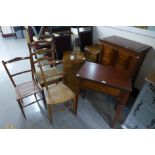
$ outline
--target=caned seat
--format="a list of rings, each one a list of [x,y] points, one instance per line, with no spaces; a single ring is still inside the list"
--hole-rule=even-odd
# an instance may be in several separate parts
[[[28,81],[30,82],[21,83],[23,84],[16,85],[15,89],[16,93],[16,99],[19,100],[23,99],[24,98],[34,94],[35,93],[37,93],[43,90],[38,86],[38,84],[37,83],[33,81]]]

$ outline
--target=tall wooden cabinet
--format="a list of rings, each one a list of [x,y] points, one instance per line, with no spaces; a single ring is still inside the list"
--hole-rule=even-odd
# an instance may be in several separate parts
[[[112,66],[118,68],[124,69],[125,70],[129,70],[131,73],[133,81],[134,83],[137,74],[143,61],[145,56],[147,52],[151,47],[147,45],[133,41],[131,40],[116,36],[111,36],[100,40],[102,47],[103,47],[99,57],[99,63],[108,66]]]

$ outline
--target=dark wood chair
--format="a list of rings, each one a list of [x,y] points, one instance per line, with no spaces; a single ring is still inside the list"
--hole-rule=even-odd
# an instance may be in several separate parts
[[[72,90],[68,88],[64,83],[63,85],[63,80],[55,83],[51,84],[48,83],[48,79],[52,77],[52,78],[58,76],[64,76],[64,73],[49,74],[47,75],[44,68],[48,65],[55,65],[56,62],[52,60],[50,61],[48,57],[44,57],[44,59],[43,58],[38,61],[41,73],[42,78],[45,84],[45,95],[47,106],[48,115],[49,121],[52,121],[52,116],[53,109],[52,111],[53,106],[60,104],[62,104],[71,100],[72,102],[73,100],[72,108],[75,115],[76,113],[77,102],[76,97]],[[45,64],[44,61],[46,59],[48,60]]]
[[[47,63],[50,62],[52,62],[52,64],[47,66],[46,67],[44,70],[46,76],[50,75],[49,74],[53,75],[57,74],[59,75],[48,78],[47,83],[48,85],[61,81],[63,77],[61,74],[63,71],[62,67],[58,66],[59,65],[63,62],[61,61],[55,60],[55,49],[51,48],[53,49],[49,49],[43,48],[45,49],[41,49],[37,50],[30,54],[31,61],[31,65],[33,70],[34,79],[36,79],[36,81],[42,86],[40,87],[44,87],[45,85],[45,83],[42,77],[40,69],[38,67],[38,62],[43,61]]]
[[[43,90],[34,80],[33,71],[32,73],[32,68],[28,69],[30,70],[21,71],[16,73],[11,74],[10,70],[9,69],[8,64],[13,63],[17,63],[17,62],[25,60],[30,62],[30,57],[16,57],[16,58],[6,61],[2,61],[2,62],[7,73],[15,89],[16,95],[16,99],[18,103],[23,115],[25,118],[26,120],[26,116],[24,112],[24,108],[37,102],[43,99],[45,107],[46,107],[45,99]],[[17,79],[15,83],[15,81],[14,77],[18,75],[24,74],[30,72],[32,76],[32,80],[27,82],[24,82],[20,84],[17,84]],[[28,103],[25,104],[23,100],[24,99],[33,95],[34,95],[36,100],[34,102]],[[37,95],[38,95],[40,99],[37,99]],[[24,62],[23,65],[24,67]]]

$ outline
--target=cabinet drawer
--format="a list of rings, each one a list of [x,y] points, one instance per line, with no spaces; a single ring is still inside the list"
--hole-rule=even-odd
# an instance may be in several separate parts
[[[113,48],[112,48],[108,46],[104,46],[103,53],[103,57],[110,58],[112,57],[114,51]]]
[[[121,51],[118,51],[118,55],[117,60],[115,66],[123,69],[127,69],[128,67],[128,65],[131,60],[130,59],[130,55]]]
[[[107,66],[111,65],[111,59],[106,58],[102,58],[101,63],[102,65],[106,65]]]
[[[88,89],[92,89],[105,93],[115,96],[119,96],[120,92],[120,89],[119,89],[105,85],[101,83],[97,83],[90,81],[84,81],[83,83],[83,87]]]
[[[118,59],[127,60],[128,60],[130,55],[128,53],[124,53],[121,51],[119,51],[118,57],[120,58]]]

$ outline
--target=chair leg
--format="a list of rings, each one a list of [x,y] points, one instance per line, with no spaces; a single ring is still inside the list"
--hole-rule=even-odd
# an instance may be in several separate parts
[[[21,102],[24,102],[19,100],[18,99],[18,103],[24,117],[26,120],[26,116],[23,109]]]
[[[38,104],[39,104],[37,100],[37,97],[35,92],[34,94],[35,98]]]
[[[77,101],[76,96],[73,100],[73,112],[76,116],[77,114]]]
[[[48,118],[51,123],[52,123],[52,115],[51,117],[52,113],[52,105],[47,105]]]
[[[46,98],[45,97],[44,90],[40,93],[42,93],[44,105],[45,107],[45,109],[47,109]]]

